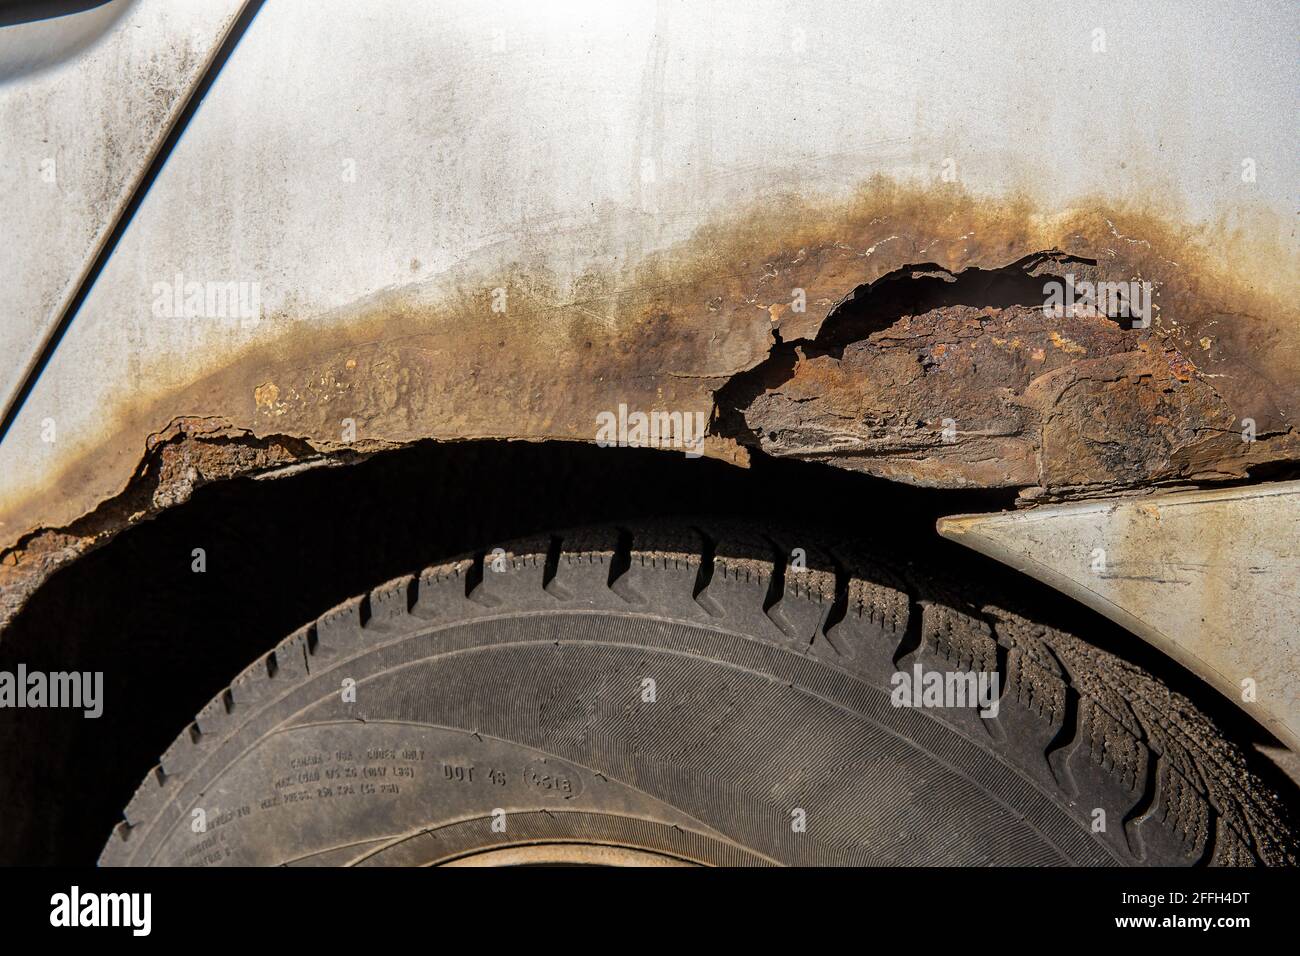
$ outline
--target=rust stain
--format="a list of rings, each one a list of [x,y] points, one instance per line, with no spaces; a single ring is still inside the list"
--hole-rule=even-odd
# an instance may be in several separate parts
[[[636,262],[560,281],[546,267],[544,250],[504,268],[475,266],[372,299],[323,323],[306,316],[271,317],[280,332],[236,355],[212,354],[209,369],[180,391],[139,395],[115,409],[106,440],[25,500],[4,502],[0,520],[11,541],[0,555],[0,585],[9,614],[50,570],[128,524],[185,498],[193,485],[300,460],[348,457],[421,439],[595,439],[595,414],[619,407],[707,413],[712,425],[704,453],[742,464],[748,450],[809,459],[922,485],[1020,488],[1025,501],[1246,478],[1261,465],[1300,461],[1294,418],[1300,399],[1299,325],[1290,255],[1273,240],[1183,227],[1152,210],[1092,203],[1056,213],[1015,197],[993,202],[953,186],[911,187],[877,177],[847,201],[776,198],[698,231],[690,240]],[[1155,291],[1154,321],[1148,330],[1071,312],[1051,317],[1032,304],[1033,290],[1066,273],[1096,281],[1150,281]],[[1255,421],[1256,442],[1241,441],[1244,418]],[[175,466],[176,455],[194,462],[194,480]],[[1213,329],[1213,351],[1200,345]]]

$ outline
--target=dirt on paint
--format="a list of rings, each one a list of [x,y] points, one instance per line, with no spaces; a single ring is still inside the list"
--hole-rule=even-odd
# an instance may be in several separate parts
[[[779,457],[805,458],[923,486],[1019,488],[1022,504],[1259,478],[1300,463],[1300,438],[1293,424],[1300,399],[1300,320],[1294,298],[1294,256],[1271,237],[1179,226],[1151,210],[1087,204],[1054,214],[1023,200],[988,200],[949,186],[914,187],[875,178],[849,200],[772,199],[643,260],[561,282],[545,266],[544,251],[503,271],[467,269],[420,287],[385,293],[339,316],[277,316],[278,334],[238,354],[205,354],[191,385],[174,392],[127,388],[102,441],[32,492],[1,501],[0,614],[1,626],[52,571],[131,524],[178,503],[200,484],[292,467],[347,461],[424,439],[595,440],[597,414],[619,408],[706,413],[712,426],[705,453],[743,464],[748,449]],[[1044,284],[1074,281],[1150,283],[1150,327],[1076,310],[1044,313]]]

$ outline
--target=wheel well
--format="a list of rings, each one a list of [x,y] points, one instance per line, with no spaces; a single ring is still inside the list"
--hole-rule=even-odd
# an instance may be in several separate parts
[[[495,546],[521,536],[568,526],[670,515],[704,514],[823,527],[888,543],[905,560],[925,560],[974,583],[986,580],[1024,598],[1042,615],[1145,667],[1194,700],[1230,733],[1255,740],[1261,732],[1192,676],[1098,615],[1027,578],[937,536],[933,524],[939,515],[1010,508],[1015,493],[923,490],[811,463],[755,456],[750,469],[654,450],[597,448],[588,444],[485,441],[419,444],[343,466],[298,472],[269,480],[242,478],[201,487],[185,502],[129,529],[50,576],[8,627],[0,644],[0,668],[103,671],[105,708],[96,721],[67,710],[6,711],[0,725],[0,757],[11,770],[0,777],[0,804],[8,808],[8,824],[0,833],[0,862],[82,863],[92,860],[140,777],[192,715],[252,659],[325,609],[382,582],[456,554]],[[1290,786],[1268,765],[1258,769],[1280,787]],[[194,572],[195,549],[202,549],[205,571]]]

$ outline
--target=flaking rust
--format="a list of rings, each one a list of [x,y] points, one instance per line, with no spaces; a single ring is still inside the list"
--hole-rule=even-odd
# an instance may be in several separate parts
[[[972,267],[955,274],[936,266],[900,269],[857,291],[808,338],[775,342],[768,358],[718,391],[717,429],[771,455],[810,459],[924,486],[1019,488],[1025,498],[1072,498],[1173,484],[1201,483],[1248,478],[1257,467],[1296,460],[1300,445],[1284,414],[1269,420],[1269,406],[1236,404],[1161,327],[1137,329],[1096,310],[1052,313],[1041,304],[1047,282],[1104,282],[1108,270],[1097,262],[1050,250],[995,271]],[[1267,416],[1264,438],[1256,415]]]
[[[32,495],[0,503],[0,523],[9,539],[0,555],[0,624],[57,567],[144,517],[183,501],[197,484],[317,461],[340,461],[425,439],[595,440],[597,416],[620,407],[706,413],[712,425],[704,453],[742,463],[746,450],[813,460],[926,486],[1017,488],[1026,502],[1247,479],[1300,461],[1294,418],[1300,393],[1294,251],[1267,235],[1220,234],[1178,226],[1148,210],[1086,204],[1055,214],[1024,200],[976,198],[952,186],[905,186],[877,177],[846,202],[776,196],[640,261],[560,281],[546,264],[544,243],[534,242],[531,258],[488,268],[472,264],[431,284],[388,292],[341,315],[269,317],[277,334],[238,354],[201,354],[191,386],[155,395],[137,386],[111,413],[110,437]],[[1152,325],[1139,329],[1105,315],[1044,313],[1044,284],[1071,275],[1086,281],[1151,283]],[[512,304],[499,314],[492,307],[498,289]]]
[[[293,466],[326,462],[331,457],[301,439],[282,435],[258,437],[221,419],[181,417],[146,439],[146,453],[125,489],[63,529],[40,531],[25,537],[0,556],[0,627],[19,611],[30,595],[53,571],[112,538],[118,531],[165,509],[185,503],[200,486],[238,476],[273,473]],[[333,452],[333,457],[343,462],[364,459],[368,450],[359,448]]]

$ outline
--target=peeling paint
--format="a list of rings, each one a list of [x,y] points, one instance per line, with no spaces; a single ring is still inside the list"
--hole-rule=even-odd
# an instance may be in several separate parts
[[[0,579],[9,613],[50,569],[143,514],[183,501],[195,484],[331,456],[341,459],[423,439],[594,440],[596,414],[619,406],[705,412],[713,424],[705,454],[742,463],[747,449],[812,460],[926,486],[1019,488],[1025,502],[1249,478],[1255,468],[1300,460],[1293,420],[1300,388],[1296,306],[1277,291],[1288,283],[1268,271],[1290,253],[1173,224],[1146,210],[1098,205],[1051,214],[1022,198],[979,198],[953,186],[905,185],[877,177],[848,200],[769,201],[698,230],[689,241],[563,282],[537,259],[489,269],[471,260],[452,273],[378,295],[335,315],[276,317],[277,334],[233,355],[228,346],[203,349],[184,388],[124,395],[102,433],[105,437],[33,492],[0,499],[0,527],[11,544],[0,559]],[[1067,271],[1107,281],[1150,280],[1160,305],[1150,329],[1129,329],[1108,318],[1072,314],[1050,318],[1032,304],[1044,281]],[[493,289],[503,289],[514,305],[503,315],[492,311]],[[1244,417],[1255,420],[1258,441],[1241,441]],[[1196,347],[1210,327],[1216,336],[1212,353]],[[192,459],[195,475],[176,470],[176,456]]]

